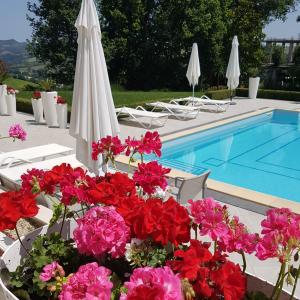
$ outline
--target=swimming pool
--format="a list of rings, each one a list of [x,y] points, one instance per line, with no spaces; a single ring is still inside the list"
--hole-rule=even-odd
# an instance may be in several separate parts
[[[158,160],[164,165],[197,175],[209,169],[211,170],[210,178],[227,183],[295,201],[300,203],[300,114],[296,112],[280,110],[270,112],[231,123],[163,143],[162,157]]]

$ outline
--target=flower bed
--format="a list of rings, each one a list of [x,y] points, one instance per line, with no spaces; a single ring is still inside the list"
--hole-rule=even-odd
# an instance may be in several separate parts
[[[10,248],[3,256],[4,263],[10,272],[6,292],[10,299],[14,299],[11,292],[21,299],[79,299],[119,299],[124,300],[139,299],[172,300],[195,299],[223,299],[227,300],[250,299],[280,299],[284,281],[296,288],[300,270],[292,265],[297,261],[300,244],[300,217],[287,209],[271,209],[263,221],[261,233],[250,233],[245,225],[241,223],[237,216],[230,216],[226,207],[211,199],[189,200],[188,208],[180,205],[172,197],[158,196],[157,190],[165,190],[167,186],[166,175],[170,170],[162,167],[156,161],[143,163],[143,155],[152,153],[161,156],[161,142],[158,133],[147,132],[140,140],[129,138],[123,142],[117,137],[107,137],[93,144],[93,160],[100,154],[106,157],[105,161],[114,163],[115,156],[123,152],[129,157],[129,164],[135,160],[136,155],[141,154],[141,161],[131,180],[125,173],[106,174],[101,177],[91,177],[81,168],[74,169],[69,165],[63,164],[48,171],[40,170],[30,170],[22,176],[22,187],[20,191],[0,194],[0,230],[13,229],[20,218],[34,217],[38,210],[34,199],[42,193],[53,196],[60,190],[60,204],[55,206],[53,218],[50,225],[32,234],[16,244],[16,253],[19,257],[14,257]],[[281,263],[281,267],[276,285],[268,296],[263,295],[261,290],[247,295],[247,280],[245,253],[256,255],[262,262],[269,258],[277,258]],[[242,267],[228,260],[227,253],[237,252],[244,258]],[[212,244],[201,241],[204,236],[210,237]],[[71,209],[74,204],[82,208],[76,211]],[[194,230],[195,239],[191,238]]]

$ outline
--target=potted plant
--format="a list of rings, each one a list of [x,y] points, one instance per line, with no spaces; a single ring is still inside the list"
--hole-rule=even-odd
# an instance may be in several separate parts
[[[18,191],[0,193],[0,230],[15,229],[18,239],[3,255],[0,261],[0,284],[7,300],[27,299],[52,300],[82,299],[121,300],[137,299],[176,300],[207,299],[222,300],[232,299],[239,300],[246,299],[281,299],[283,283],[287,282],[296,287],[300,269],[293,266],[293,262],[298,260],[300,245],[300,233],[299,216],[288,209],[270,209],[261,225],[262,229],[261,234],[249,232],[245,225],[240,222],[238,217],[230,216],[228,209],[212,199],[188,200],[188,209],[165,194],[157,195],[157,190],[164,190],[168,189],[166,176],[171,170],[159,165],[156,160],[145,163],[139,163],[131,179],[127,174],[118,172],[113,174],[107,173],[101,177],[92,177],[82,168],[73,168],[66,163],[48,170],[29,170],[22,177],[22,188]],[[115,163],[115,157],[120,154],[128,156],[131,163],[141,154],[141,162],[145,154],[161,155],[162,144],[158,132],[148,132],[138,140],[129,137],[123,142],[117,137],[108,136],[92,144],[92,159],[97,160],[99,155],[103,155],[105,162]],[[275,257],[281,264],[278,280],[269,298],[262,294],[264,289],[259,286],[259,294],[252,293],[246,298],[247,281],[245,253],[254,255],[262,261]],[[36,197],[41,194],[59,197],[50,224],[20,239],[16,225],[19,219],[34,217],[38,212]],[[241,256],[244,262],[241,266],[230,261],[227,254],[234,252]],[[211,243],[202,242],[203,236],[210,237]],[[81,209],[73,210],[75,204]]]
[[[37,123],[41,123],[44,121],[43,116],[43,109],[42,96],[40,91],[35,91],[32,95],[32,99],[31,99],[34,116],[35,120]]]
[[[16,95],[19,91],[15,89],[12,87],[8,86],[7,89],[7,95],[5,96],[7,108],[7,114],[13,116],[17,115],[16,114]]]
[[[41,93],[44,112],[46,122],[49,128],[50,127],[54,127],[58,126],[57,120],[56,105],[57,92],[52,90],[53,89],[55,85],[54,81],[48,79],[43,81],[42,82],[41,80],[40,85],[44,91]]]
[[[57,98],[57,102],[56,106],[57,116],[58,124],[60,128],[67,128],[67,116],[68,108],[67,103],[63,97],[59,96]]]
[[[261,77],[258,77],[259,72],[258,68],[250,68],[248,69],[249,81],[249,86],[248,95],[250,99],[256,99],[259,86],[260,78]]]
[[[7,85],[3,84],[1,84],[0,87],[0,115],[7,115],[7,105],[6,101],[7,89]]]

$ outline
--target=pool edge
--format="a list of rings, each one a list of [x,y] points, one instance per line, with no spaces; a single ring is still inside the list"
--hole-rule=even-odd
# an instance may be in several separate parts
[[[291,200],[284,198],[277,197],[272,195],[259,192],[249,189],[226,183],[209,178],[207,181],[207,188],[211,190],[248,201],[252,204],[256,204],[268,208],[280,208],[285,207],[289,208],[294,212],[300,214],[300,203],[295,202]],[[300,109],[293,110],[277,108],[269,108],[265,108],[240,115],[196,127],[184,130],[184,131],[169,134],[162,137],[161,136],[162,142],[170,141],[181,137],[186,136],[210,129],[252,117],[271,112],[277,109],[291,111],[295,111],[299,113]],[[183,177],[187,178],[196,175],[172,168],[171,178],[176,176]]]

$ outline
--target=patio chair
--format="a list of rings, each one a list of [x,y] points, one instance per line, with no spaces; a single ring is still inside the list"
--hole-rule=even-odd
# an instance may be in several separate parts
[[[177,102],[184,102],[188,105],[196,106],[201,107],[207,109],[211,111],[221,112],[225,112],[227,110],[231,103],[231,101],[223,100],[214,100],[205,95],[204,95],[199,98],[200,97],[188,97],[184,98],[176,99]]]
[[[209,170],[197,176],[193,176],[189,178],[177,177],[175,177],[174,182],[174,186],[170,186],[170,194],[174,195],[179,203],[184,205],[187,203],[182,203],[183,200],[186,201],[190,199],[203,199],[205,196],[206,181],[210,173],[210,170]]]
[[[71,153],[73,149],[71,148],[56,144],[46,144],[48,145],[37,146],[15,151],[0,153],[0,168],[9,168],[18,164],[26,163],[30,163],[37,160],[44,160],[52,156],[61,155],[67,155]]]
[[[135,109],[127,107],[123,106],[125,107],[115,109],[118,118],[120,115],[124,115],[136,121],[143,127],[147,129],[151,128],[154,125],[160,126],[160,127],[164,126],[168,119],[169,115],[169,114],[165,113],[153,112],[148,111],[144,108],[141,106],[137,106]],[[149,122],[145,122],[140,119],[149,119]]]
[[[197,117],[200,111],[199,107],[196,107],[181,105],[177,102],[174,100],[172,100],[168,103],[162,102],[158,102],[148,103],[146,104],[154,108],[151,110],[153,111],[157,109],[162,109],[163,112],[166,112],[178,119],[181,120],[192,119]]]

